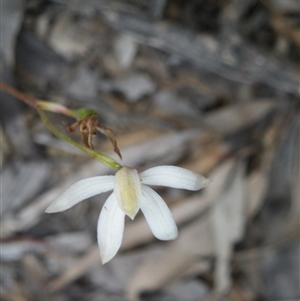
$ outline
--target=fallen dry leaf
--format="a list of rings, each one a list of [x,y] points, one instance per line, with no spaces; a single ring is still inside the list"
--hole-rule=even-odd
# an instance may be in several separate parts
[[[216,266],[214,273],[216,291],[221,295],[225,293],[230,289],[231,283],[231,276],[230,265],[233,249],[233,244],[241,240],[244,234],[244,228],[246,220],[246,215],[245,176],[244,174],[245,166],[243,162],[238,162],[233,168],[228,175],[227,180],[223,188],[223,192],[219,195],[211,211],[211,221],[213,230],[213,234],[215,246]]]

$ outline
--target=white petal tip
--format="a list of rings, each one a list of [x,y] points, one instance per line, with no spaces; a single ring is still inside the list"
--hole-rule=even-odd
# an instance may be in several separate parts
[[[66,206],[66,204],[62,204],[62,202],[60,201],[55,201],[47,207],[45,211],[47,213],[55,213],[64,211],[70,208],[70,206]]]
[[[177,239],[178,235],[178,234],[174,235],[173,235],[169,237],[166,239],[164,240],[173,240]]]
[[[175,240],[178,236],[178,232],[177,228],[175,233],[175,231],[166,236],[162,238],[162,237],[158,239],[167,241],[170,240]]]
[[[108,258],[101,256],[99,257],[101,257],[101,261],[102,265],[103,265],[110,261],[111,259],[112,258]]]
[[[45,213],[54,213],[59,212],[64,210],[61,210],[54,205],[55,206],[51,205],[45,210]]]
[[[100,256],[102,265],[106,264],[107,263],[115,257],[116,253],[114,251],[114,254],[110,253],[104,254],[101,253],[101,249],[100,252]]]
[[[167,241],[174,240],[178,237],[178,233],[174,234],[172,234],[164,236],[156,237],[158,239],[163,241]]]
[[[211,179],[206,179],[208,178],[203,177],[200,182],[199,185],[201,188],[207,187],[212,181]]]

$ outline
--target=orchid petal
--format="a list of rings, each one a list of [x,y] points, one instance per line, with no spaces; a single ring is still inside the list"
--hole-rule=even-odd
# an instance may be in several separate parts
[[[101,211],[98,222],[97,231],[98,244],[100,249],[100,253],[102,264],[104,264],[110,260],[115,256],[121,245],[123,236],[124,228],[125,213],[121,210],[118,204],[113,192],[106,201]]]
[[[114,191],[119,205],[122,210],[126,214],[133,220],[139,209],[139,204],[141,196],[141,182],[138,174],[135,169],[131,169],[127,167],[123,167],[123,168],[119,170],[116,174],[115,179],[115,186]]]
[[[164,201],[155,191],[148,187],[142,184],[142,195],[140,203],[140,207],[154,236],[161,240],[171,240],[176,238],[178,234],[177,226],[168,207]]]
[[[114,187],[114,176],[99,176],[90,178],[82,180],[77,182],[71,186],[50,205],[46,210],[47,213],[61,212],[70,208],[82,201],[88,198],[96,195],[102,193],[112,190]]]
[[[157,166],[159,167],[154,167],[147,170],[141,173],[140,176],[143,184],[152,185],[165,186],[169,187],[185,189],[195,191],[200,189],[206,186],[210,183],[210,180],[201,175],[195,173],[186,169],[174,166]]]

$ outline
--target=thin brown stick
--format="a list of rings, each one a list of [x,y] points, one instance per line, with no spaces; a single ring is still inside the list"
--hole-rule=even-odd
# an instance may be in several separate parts
[[[0,82],[0,89],[1,89],[10,94],[14,96],[20,100],[33,107],[33,108],[37,109],[37,101],[33,98],[20,92],[17,90],[2,82]]]

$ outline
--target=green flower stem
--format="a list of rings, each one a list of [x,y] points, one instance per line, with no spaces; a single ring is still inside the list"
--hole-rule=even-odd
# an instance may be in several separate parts
[[[47,117],[45,113],[41,109],[37,108],[37,110],[41,118],[50,131],[59,138],[87,153],[100,162],[104,164],[117,170],[120,170],[123,166],[110,157],[103,154],[95,151],[77,143],[68,137],[63,134],[57,129],[54,127]]]

